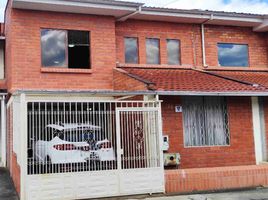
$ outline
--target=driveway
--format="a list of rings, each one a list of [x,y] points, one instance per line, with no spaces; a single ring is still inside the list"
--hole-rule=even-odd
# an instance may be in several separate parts
[[[11,179],[9,175],[9,173],[6,169],[2,168],[0,168],[0,200],[17,200],[19,199],[16,192]]]

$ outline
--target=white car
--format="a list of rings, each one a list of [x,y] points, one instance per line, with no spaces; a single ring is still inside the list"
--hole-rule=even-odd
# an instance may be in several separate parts
[[[90,160],[107,161],[111,161],[115,160],[114,150],[109,140],[105,138],[101,140],[101,127],[87,124],[49,124],[36,142],[33,149],[35,160],[40,163],[45,164],[50,164],[80,163],[86,162]]]

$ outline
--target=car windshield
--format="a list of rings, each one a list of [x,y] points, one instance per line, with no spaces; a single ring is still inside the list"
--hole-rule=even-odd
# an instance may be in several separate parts
[[[65,141],[72,142],[85,142],[92,141],[96,140],[96,135],[98,131],[90,130],[67,130],[69,131],[64,131],[59,133],[58,137],[63,140]]]

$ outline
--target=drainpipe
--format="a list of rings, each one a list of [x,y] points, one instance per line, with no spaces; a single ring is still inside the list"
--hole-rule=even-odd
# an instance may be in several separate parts
[[[120,21],[121,22],[125,21],[129,18],[140,13],[141,13],[142,9],[142,5],[138,7],[137,10],[132,13],[128,14],[117,19],[116,20],[116,21]]]
[[[205,23],[207,23],[209,21],[213,20],[213,14],[211,14],[210,17],[210,19],[208,19],[201,24],[201,32],[202,48],[202,55],[203,63],[203,67],[205,67],[205,68],[209,66],[207,65],[206,61],[206,57],[205,42]]]

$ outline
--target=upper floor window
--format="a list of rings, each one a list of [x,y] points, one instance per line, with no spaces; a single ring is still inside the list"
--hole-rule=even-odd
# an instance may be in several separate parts
[[[179,65],[180,63],[180,42],[179,40],[171,39],[167,39],[167,50],[168,64],[171,65]]]
[[[160,54],[159,56],[160,50],[160,44],[159,39],[152,38],[148,38],[147,40],[146,38],[146,58],[147,64],[160,64]]]
[[[125,63],[134,63],[134,64],[138,63],[138,39],[136,38],[131,38],[129,37],[124,39],[125,47]]]
[[[219,66],[232,66],[245,67],[249,65],[248,56],[248,45],[244,44],[238,44],[222,43],[218,43],[218,58]]]
[[[90,68],[90,54],[89,35],[89,31],[73,31],[61,30],[45,29],[41,29],[41,40],[42,66],[47,67],[60,67],[75,68],[86,69]]]

